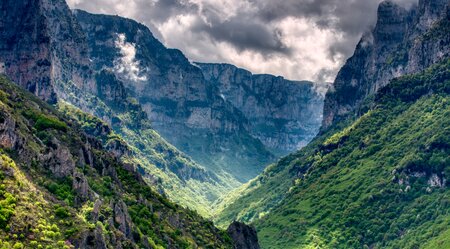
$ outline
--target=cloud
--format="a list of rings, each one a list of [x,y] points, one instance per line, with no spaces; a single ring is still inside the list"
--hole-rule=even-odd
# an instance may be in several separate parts
[[[122,57],[114,61],[114,67],[116,71],[124,77],[128,79],[136,82],[141,81],[145,81],[147,80],[146,76],[141,76],[140,63],[135,59],[136,53],[136,49],[134,44],[126,42],[126,38],[124,34],[118,34],[117,40],[115,42],[116,47],[120,50]]]
[[[84,9],[90,12],[116,14],[135,19],[146,24],[161,41],[167,46],[181,49],[192,61],[213,62],[227,62],[250,70],[256,73],[270,73],[284,76],[291,79],[302,79],[322,81],[332,81],[340,67],[353,51],[362,34],[374,25],[376,18],[376,9],[381,0],[286,0],[280,1],[258,0],[84,0],[68,0],[70,7]],[[419,0],[395,0],[408,8]]]

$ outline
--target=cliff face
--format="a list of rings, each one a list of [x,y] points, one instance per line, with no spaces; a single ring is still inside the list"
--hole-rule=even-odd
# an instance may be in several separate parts
[[[165,48],[152,34],[148,28],[134,21],[116,16],[96,15],[90,14],[83,11],[75,11],[76,16],[88,37],[91,58],[94,64],[95,69],[109,68],[125,85],[131,97],[136,98],[147,114],[153,126],[163,137],[204,166],[224,176],[229,175],[243,182],[257,175],[274,158],[271,154],[258,139],[253,137],[248,131],[249,124],[247,118],[236,108],[221,97],[216,86],[204,78],[200,68],[190,63],[184,55],[178,50]]]
[[[72,15],[68,14],[70,11],[65,1],[35,0],[13,1],[8,0],[0,2],[0,61],[5,62],[6,73],[17,83],[45,100],[52,103],[56,102],[57,94],[65,94],[57,88],[57,83],[71,81],[79,88],[94,89],[94,81],[89,77],[90,71],[86,45],[83,41],[84,37],[81,29]]]
[[[147,115],[140,104],[131,97],[123,82],[108,70],[95,70],[90,60],[87,40],[76,18],[63,0],[8,1],[0,2],[0,67],[5,64],[4,73],[19,84],[39,97],[51,103],[66,102],[100,118],[106,123],[133,148],[133,161],[139,161],[140,173],[158,190],[165,193],[174,200],[206,214],[210,202],[230,190],[235,182],[219,182],[216,175],[205,170],[163,139],[152,129]],[[108,145],[107,149],[119,155],[124,153],[114,143]],[[199,193],[198,188],[205,189]]]
[[[390,1],[386,1],[380,4],[378,11],[378,20],[374,29],[370,32],[365,34],[357,46],[354,54],[346,63],[339,72],[331,90],[327,94],[325,101],[323,127],[325,129],[334,123],[350,115],[358,115],[357,111],[361,106],[366,97],[375,93],[392,79],[407,74],[416,73],[449,56],[450,51],[449,22],[449,0],[425,1],[421,0],[418,5],[407,10]]]
[[[296,150],[306,145],[317,133],[322,120],[323,102],[323,95],[317,92],[312,82],[302,82],[290,81],[283,78],[270,75],[254,75],[247,71],[228,64],[217,64],[195,63],[201,68],[206,79],[218,87],[222,97],[236,108],[240,110],[248,120],[250,133],[255,137],[262,141],[265,146],[269,148],[272,152],[279,154],[286,154]]]

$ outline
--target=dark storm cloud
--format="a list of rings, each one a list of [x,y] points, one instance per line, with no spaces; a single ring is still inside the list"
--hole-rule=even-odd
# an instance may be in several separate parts
[[[241,19],[237,18],[233,18],[229,20],[221,21],[217,18],[209,19],[207,23],[201,22],[197,23],[192,30],[194,32],[202,32],[207,33],[209,37],[216,41],[222,42],[226,42],[232,45],[237,49],[241,51],[250,50],[258,51],[264,54],[279,53],[289,55],[290,49],[285,46],[281,40],[282,35],[280,30],[272,29],[261,22],[259,22],[240,16]]]
[[[187,13],[196,13],[198,10],[198,6],[188,1],[178,0],[162,0],[158,1],[146,0],[135,0],[138,10],[136,13],[139,19],[154,22],[163,22],[174,16]]]
[[[198,18],[192,27],[191,32],[200,32],[205,33],[213,40],[219,42],[226,42],[241,51],[247,50],[258,51],[264,54],[279,53],[288,55],[290,51],[281,40],[281,34],[279,30],[272,28],[257,18],[254,13],[243,12],[239,12],[232,18],[224,20],[217,13],[223,11],[216,8],[212,5],[203,6],[203,9],[197,4],[188,1],[180,0],[162,0],[152,3],[147,0],[138,0],[137,2],[139,9],[144,11],[136,13],[140,20],[146,20],[143,22],[158,22],[162,23],[177,15],[184,14],[199,14],[204,18]]]
[[[242,52],[246,51],[247,60],[240,60],[241,64],[252,63],[253,68],[257,68],[257,64],[261,64],[261,70],[275,68],[279,74],[300,79],[306,75],[319,79],[330,79],[340,66],[352,53],[356,44],[363,33],[371,28],[375,23],[377,6],[383,0],[126,0],[67,0],[72,7],[84,9],[88,11],[123,15],[135,19],[148,25],[155,35],[169,46],[182,49],[192,59],[198,61],[209,61],[214,57],[218,61],[233,63],[239,58],[244,58]],[[419,0],[393,0],[407,7]],[[296,29],[294,25],[305,25],[299,20],[307,20],[308,26]],[[222,44],[227,44],[239,52],[238,56],[226,46]],[[263,58],[258,61],[254,60],[259,56]],[[327,31],[321,33],[316,30]],[[314,46],[319,43],[321,47]],[[325,41],[325,36],[330,39]]]

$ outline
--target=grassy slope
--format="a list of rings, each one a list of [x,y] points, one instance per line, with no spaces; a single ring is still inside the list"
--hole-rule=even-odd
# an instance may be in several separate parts
[[[261,175],[222,198],[217,201],[215,206],[213,219],[219,227],[227,227],[234,219],[248,223],[264,216],[281,201],[282,201],[289,192],[291,187],[295,183],[296,172],[292,171],[295,166],[300,164],[304,159],[314,152],[315,148],[327,137],[325,135],[320,137],[315,138],[311,143],[301,150],[281,159],[277,162],[267,167]]]
[[[231,248],[228,236],[194,212],[183,208],[156,193],[134,172],[127,170],[130,166],[118,161],[113,155],[102,148],[94,138],[88,138],[74,121],[65,119],[61,114],[29,93],[12,84],[5,77],[0,77],[0,124],[14,124],[1,132],[0,147],[0,238],[1,248],[43,248],[67,248],[81,240],[84,235],[99,231],[106,240],[112,236],[127,249],[137,246],[141,248],[146,244],[154,248],[170,247],[181,248],[201,247],[210,248]],[[48,161],[47,156],[55,155],[55,148],[67,148],[68,154],[63,154],[77,163],[74,170],[86,178],[92,193],[90,198],[86,199],[72,187],[73,176],[58,177],[49,169],[53,167],[61,167],[57,159]],[[131,222],[132,239],[121,232],[120,228],[114,221],[114,212],[110,203],[117,203],[122,201],[127,205]],[[90,154],[91,165],[83,163],[80,153],[81,148],[87,149]],[[101,200],[98,219],[92,218],[95,200]],[[10,136],[18,138],[19,143],[11,142]],[[110,136],[111,141],[119,138]],[[110,248],[117,246],[109,244]]]
[[[346,128],[332,135],[326,134],[318,138],[307,148],[280,161],[278,165],[268,169],[261,178],[252,182],[263,182],[259,186],[248,190],[246,194],[223,210],[218,221],[223,223],[237,217],[246,220],[262,211],[270,210],[272,203],[279,203],[269,214],[255,221],[263,248],[313,248],[317,247],[342,248],[356,248],[367,246],[399,248],[442,247],[449,244],[447,235],[450,227],[450,193],[448,185],[450,173],[449,141],[450,133],[450,62],[448,61],[419,75],[407,76],[394,81],[377,95],[370,111]],[[447,185],[442,187],[432,187],[428,180],[434,175],[446,180]],[[278,196],[281,201],[277,201],[267,193]],[[235,209],[244,207],[244,211]]]

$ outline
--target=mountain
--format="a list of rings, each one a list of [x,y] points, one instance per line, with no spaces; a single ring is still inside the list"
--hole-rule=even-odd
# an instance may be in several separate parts
[[[1,19],[0,26],[0,59],[5,65],[6,73],[17,83],[26,89],[50,103],[56,103],[58,95],[64,95],[64,91],[59,87],[59,83],[71,81],[75,86],[88,92],[94,90],[94,82],[92,78],[92,72],[89,67],[87,44],[83,42],[84,34],[77,22],[70,13],[69,9],[64,1],[43,1],[25,0],[20,2],[14,1],[1,1],[0,6]]]
[[[448,49],[450,11],[448,1],[421,1],[409,10],[403,9],[388,0],[379,6],[377,24],[371,33],[365,34],[352,56],[340,71],[333,86],[326,95],[324,111],[325,118],[321,132],[309,145],[269,166],[262,174],[218,202],[219,207],[215,217],[215,222],[223,227],[235,220],[253,223],[256,227],[262,248],[423,248],[447,248],[449,244],[448,236],[449,218],[449,139],[448,101],[450,86],[450,69]]]
[[[325,103],[323,124],[323,128],[327,128],[337,121],[341,120],[355,113],[367,97],[373,94],[395,77],[418,72],[443,59],[450,57],[450,43],[448,19],[443,18],[447,10],[448,0],[440,0],[432,1],[420,0],[419,5],[408,11],[391,1],[385,1],[380,4],[378,11],[378,20],[374,29],[364,35],[357,46],[353,56],[349,59],[339,72],[333,85],[334,89],[328,92]]]
[[[80,111],[80,115],[85,117],[83,127],[76,120],[62,114],[49,105],[7,80],[4,76],[0,76],[0,208],[0,244],[2,248],[183,248],[191,247],[232,248],[235,243],[228,234],[215,228],[212,222],[204,220],[196,213],[173,203],[155,192],[145,181],[134,162],[119,157],[104,148],[114,146],[115,150],[129,155],[133,153],[110,128],[99,119]],[[251,242],[255,238],[245,237]]]
[[[267,215],[255,222],[263,248],[297,248],[301,247],[342,248],[376,247],[389,248],[447,248],[450,244],[449,236],[450,208],[448,203],[450,195],[450,139],[450,110],[448,99],[450,95],[450,59],[440,64],[436,65],[424,72],[395,79],[378,91],[372,104],[376,106],[343,130],[334,134],[319,144],[313,152],[296,158],[297,162],[290,170],[296,177],[286,197]]]
[[[1,20],[0,60],[5,66],[5,73],[15,82],[51,104],[64,101],[100,118],[130,145],[146,180],[161,193],[168,195],[172,200],[195,209],[205,215],[209,213],[210,203],[239,184],[230,180],[220,180],[218,176],[201,166],[169,144],[152,128],[149,119],[142,106],[130,95],[121,81],[109,69],[96,70],[89,58],[89,48],[86,37],[76,18],[63,0],[53,1],[40,0],[42,1],[3,1],[0,5]]]
[[[224,91],[225,82],[217,82],[208,68],[211,64],[192,63],[178,50],[165,48],[152,34],[148,28],[132,20],[116,16],[96,15],[76,9],[76,16],[88,36],[91,58],[97,70],[107,67],[113,70],[118,78],[123,81],[133,97],[137,99],[147,113],[155,129],[172,144],[208,169],[228,175],[240,182],[245,182],[260,173],[266,165],[276,158],[271,154],[286,154],[306,144],[317,132],[319,126],[323,100],[311,83],[289,81],[269,75],[263,76],[251,75],[248,71],[238,70],[232,66],[217,68],[222,76],[229,74],[235,78],[233,85],[244,87],[247,95],[240,97],[237,88]],[[245,105],[238,103],[239,98],[246,98]],[[258,114],[252,113],[250,109],[259,110]],[[276,90],[280,90],[277,96],[274,95]],[[291,109],[286,107],[292,103]]]
[[[219,88],[220,95],[244,114],[248,121],[250,134],[260,140],[272,153],[282,156],[299,149],[309,143],[317,134],[321,123],[324,98],[317,89],[318,83],[291,81],[271,75],[254,75],[248,71],[241,69],[229,64],[218,64],[196,63],[201,69],[206,79]],[[326,92],[327,84],[322,84],[325,89],[321,89]]]
[[[77,9],[75,15],[87,35],[91,59],[97,71],[107,67],[124,83],[131,96],[137,100],[149,117],[155,130],[176,147],[191,157],[203,166],[231,182],[244,182],[252,178],[262,171],[265,165],[274,160],[273,156],[258,139],[251,136],[247,130],[248,121],[244,115],[221,97],[216,86],[205,80],[201,70],[190,62],[179,50],[165,48],[153,35],[147,27],[132,20],[116,16],[100,15],[91,14]]]

